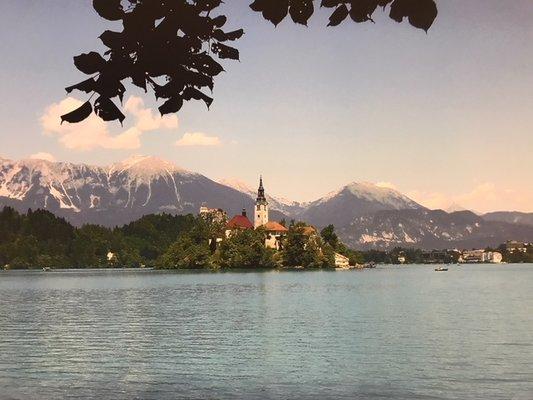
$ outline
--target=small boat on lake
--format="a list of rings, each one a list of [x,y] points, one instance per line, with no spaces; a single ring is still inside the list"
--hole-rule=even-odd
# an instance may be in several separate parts
[[[435,271],[439,271],[437,272],[444,271],[448,271],[448,268],[444,266],[440,266],[442,267],[435,268]]]

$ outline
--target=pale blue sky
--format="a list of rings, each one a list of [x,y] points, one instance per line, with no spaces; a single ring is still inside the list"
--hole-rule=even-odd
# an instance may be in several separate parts
[[[0,110],[0,157],[21,158],[37,152],[49,152],[60,160],[105,164],[136,154],[156,155],[213,178],[237,178],[255,185],[257,175],[262,172],[271,192],[299,200],[311,200],[352,181],[389,182],[402,191],[431,206],[454,201],[481,211],[501,208],[533,211],[533,156],[533,0],[439,0],[439,16],[428,34],[405,23],[397,24],[380,11],[376,12],[376,24],[345,23],[335,28],[326,28],[327,15],[319,11],[307,28],[284,21],[277,29],[247,8],[249,1],[227,0],[226,10],[231,26],[244,28],[247,34],[238,43],[242,62],[225,63],[227,72],[215,81],[214,102],[209,112],[201,102],[187,104],[179,114],[179,128],[143,133],[139,150],[94,149],[89,151],[66,150],[55,135],[44,135],[39,119],[47,107],[66,98],[63,88],[84,78],[72,65],[72,56],[101,47],[96,36],[110,26],[96,15],[89,0],[1,0],[0,9],[0,76],[2,100]],[[177,147],[173,144],[187,132],[200,132],[220,138],[221,147]],[[147,106],[155,107],[150,97],[145,97]],[[115,125],[112,134],[124,131]]]

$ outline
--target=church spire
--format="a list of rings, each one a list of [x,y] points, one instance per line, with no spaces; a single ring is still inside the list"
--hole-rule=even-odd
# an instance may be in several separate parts
[[[265,189],[264,191],[262,176],[260,176],[259,189],[258,187],[257,197],[254,215],[254,227],[256,228],[263,225],[267,224],[269,220],[268,211],[268,203],[265,194]]]
[[[264,190],[262,178],[262,174],[260,177],[259,187],[258,189],[257,202],[266,202],[265,192]]]

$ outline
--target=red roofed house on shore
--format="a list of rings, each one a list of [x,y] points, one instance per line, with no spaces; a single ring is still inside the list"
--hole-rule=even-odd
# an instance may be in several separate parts
[[[232,231],[239,230],[254,229],[254,226],[247,216],[246,210],[243,208],[241,215],[237,215],[232,218],[226,225],[226,237],[229,237]]]
[[[288,229],[279,223],[273,221],[268,221],[265,225],[261,226],[267,231],[267,237],[265,241],[265,246],[268,248],[272,248],[278,250],[282,249],[282,240],[284,236],[288,231]]]

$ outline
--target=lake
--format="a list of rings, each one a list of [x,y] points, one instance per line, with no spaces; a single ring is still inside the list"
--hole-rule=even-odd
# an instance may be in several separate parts
[[[54,399],[65,398],[132,399],[412,399],[533,399],[533,264],[516,265],[475,265],[451,266],[449,272],[435,272],[432,266],[382,266],[373,270],[325,272],[201,273],[169,273],[153,271],[130,271],[0,272],[0,399]]]

